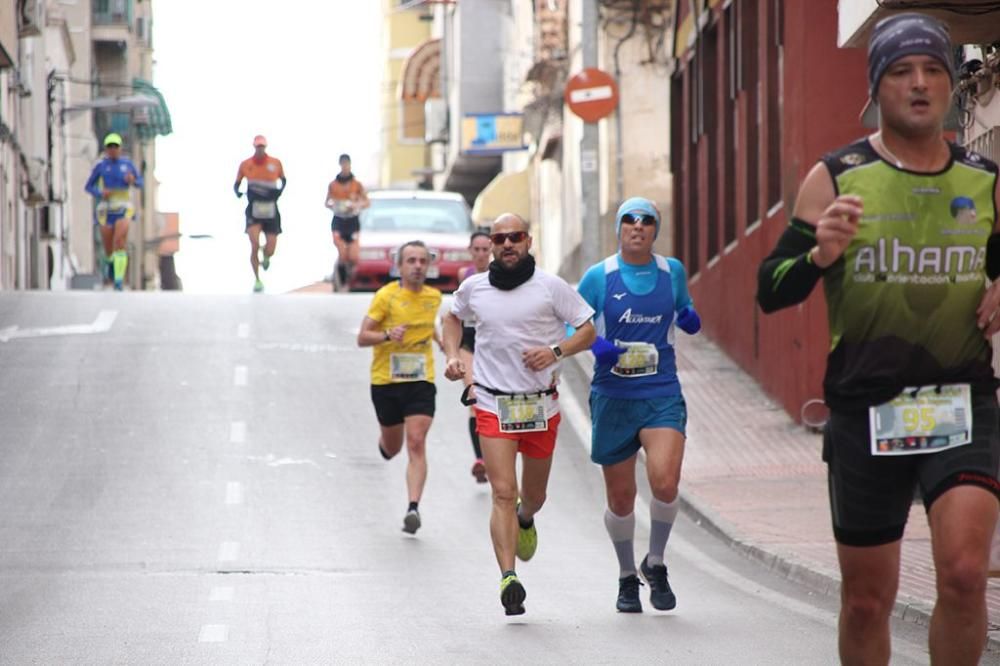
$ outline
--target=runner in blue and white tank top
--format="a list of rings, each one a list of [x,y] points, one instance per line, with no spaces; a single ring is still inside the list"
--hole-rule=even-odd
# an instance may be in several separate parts
[[[677,375],[674,348],[675,328],[694,335],[701,325],[688,292],[684,267],[678,260],[653,254],[652,247],[660,227],[660,213],[650,200],[635,196],[620,205],[615,221],[620,252],[589,268],[577,289],[596,312],[595,326],[599,335],[592,348],[596,360],[590,400],[592,420],[592,460],[603,467],[608,503],[604,521],[620,564],[618,610],[624,612],[642,612],[633,546],[635,526],[634,506],[636,494],[635,469],[638,451],[645,449],[647,472],[652,494],[649,550],[639,569],[651,588],[651,604],[660,611],[674,608],[677,602],[668,582],[663,554],[678,508],[677,496],[685,441],[686,409]]]

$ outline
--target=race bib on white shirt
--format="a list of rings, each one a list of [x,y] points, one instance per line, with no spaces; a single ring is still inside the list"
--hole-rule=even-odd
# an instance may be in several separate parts
[[[547,431],[547,424],[544,396],[540,395],[533,396],[496,396],[497,414],[501,432],[513,432],[517,433]]]

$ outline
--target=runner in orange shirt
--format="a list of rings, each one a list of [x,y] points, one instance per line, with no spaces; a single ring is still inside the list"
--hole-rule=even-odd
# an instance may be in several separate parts
[[[351,158],[347,153],[339,156],[340,173],[329,183],[325,206],[335,211],[331,226],[333,240],[338,254],[336,266],[333,277],[335,291],[349,285],[354,266],[359,258],[359,233],[360,229],[359,212],[370,205],[365,189],[351,171]]]
[[[287,183],[281,162],[266,153],[267,141],[263,135],[257,135],[253,142],[255,151],[254,156],[241,162],[234,185],[234,191],[238,198],[243,196],[240,187],[244,177],[247,181],[246,231],[251,245],[251,254],[250,261],[255,277],[254,292],[262,292],[264,287],[259,275],[259,266],[267,270],[276,248],[277,237],[281,232],[281,218],[276,204]],[[264,232],[266,240],[262,259],[259,256],[261,230]]]

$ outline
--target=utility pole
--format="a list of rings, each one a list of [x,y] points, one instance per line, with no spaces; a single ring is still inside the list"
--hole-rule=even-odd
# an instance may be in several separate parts
[[[600,184],[598,150],[599,145],[598,122],[585,122],[580,147],[581,184],[583,208],[582,223],[582,236],[580,249],[581,275],[589,267],[597,262],[600,242],[599,223]],[[582,0],[582,55],[584,68],[598,68],[598,0]]]

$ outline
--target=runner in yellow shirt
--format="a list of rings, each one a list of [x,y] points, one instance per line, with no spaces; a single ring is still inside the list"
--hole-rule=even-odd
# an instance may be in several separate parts
[[[358,346],[374,348],[371,369],[371,397],[380,426],[379,452],[385,460],[390,460],[401,451],[405,439],[409,459],[407,469],[408,508],[404,518],[403,531],[412,534],[422,525],[418,507],[427,476],[425,441],[435,413],[436,388],[434,383],[433,342],[440,342],[434,325],[441,305],[441,292],[424,284],[431,259],[429,250],[422,241],[409,241],[401,247],[397,256],[401,280],[386,285],[376,292],[358,335]]]

